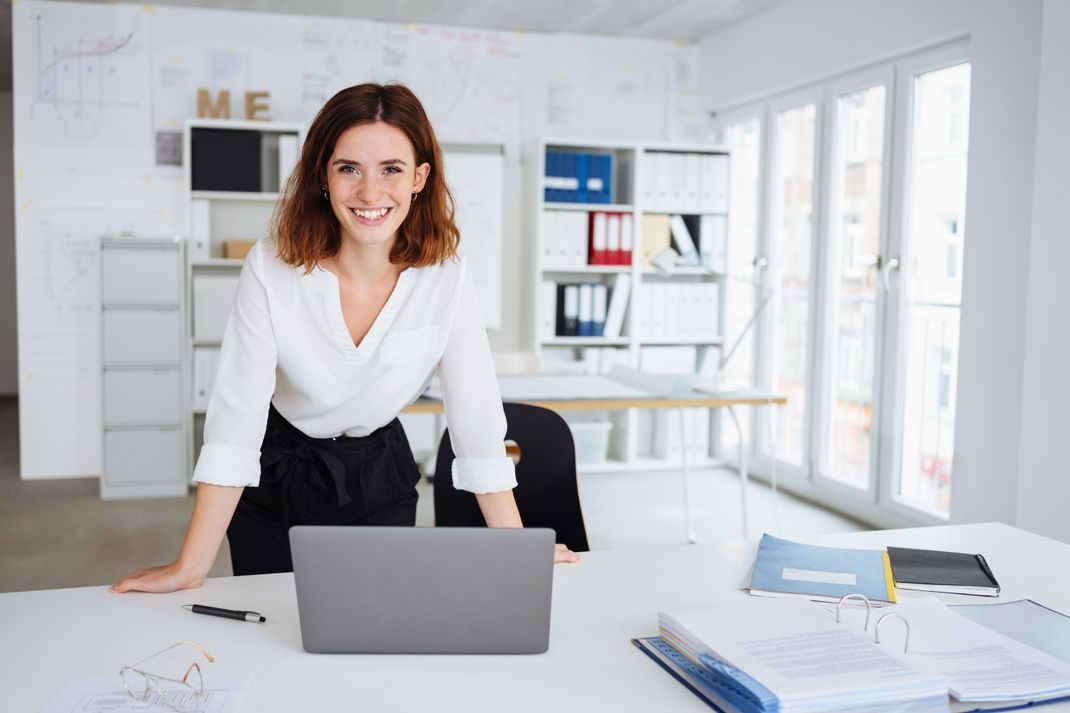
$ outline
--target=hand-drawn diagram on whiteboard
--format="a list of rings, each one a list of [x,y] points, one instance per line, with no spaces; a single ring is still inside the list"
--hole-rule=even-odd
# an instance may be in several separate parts
[[[15,90],[19,95],[14,105],[26,114],[20,116],[19,137],[20,143],[131,146],[149,139],[149,68],[145,10],[137,6],[112,5],[106,13],[94,6],[56,8],[52,3],[31,1],[14,5],[14,56]]]
[[[20,285],[19,311],[20,315],[20,371],[24,378],[53,378],[97,376],[100,370],[98,305],[99,283],[97,234],[86,227],[79,214],[64,214],[61,210],[39,211],[21,220],[17,272]]]
[[[198,90],[208,90],[214,111],[228,111],[231,119],[245,118],[245,92],[269,92],[268,110],[259,117],[275,121],[296,121],[301,119],[300,89],[301,35],[299,18],[275,13],[242,12],[159,5],[153,9],[151,21],[153,67],[152,74],[153,126],[157,131],[182,131],[186,119],[198,117]],[[229,93],[228,102],[222,98],[224,92]]]
[[[310,120],[325,102],[339,90],[359,83],[400,81],[410,86],[423,103],[440,141],[495,143],[518,149],[520,140],[519,96],[520,92],[520,51],[517,37],[513,33],[469,31],[356,20],[305,18],[302,102],[305,119]]]
[[[484,32],[451,28],[418,26],[412,29],[411,75],[408,84],[420,98],[440,140],[462,142],[485,142],[502,143],[515,150],[520,148],[520,48],[517,35],[506,32]]]
[[[404,25],[357,20],[317,18],[309,17],[304,20],[303,45],[302,102],[303,115],[309,121],[329,98],[343,88],[366,82],[409,81],[409,31]]]

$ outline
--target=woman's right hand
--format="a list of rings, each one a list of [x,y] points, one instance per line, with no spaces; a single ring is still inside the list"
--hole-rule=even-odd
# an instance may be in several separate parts
[[[133,591],[157,593],[170,592],[201,587],[205,578],[205,575],[190,572],[183,569],[176,563],[140,569],[121,578],[109,588],[109,592],[120,593]]]
[[[178,560],[170,564],[141,569],[123,577],[110,587],[111,592],[120,593],[134,591],[161,593],[200,587],[213,564],[229,523],[244,488],[199,483],[191,519]]]

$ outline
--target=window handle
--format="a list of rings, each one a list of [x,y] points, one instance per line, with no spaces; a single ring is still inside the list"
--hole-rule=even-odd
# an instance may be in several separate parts
[[[752,261],[752,266],[758,270],[763,270],[769,265],[769,261],[766,257],[762,256],[756,256]]]
[[[890,292],[891,288],[890,279],[890,274],[892,270],[898,271],[900,266],[900,258],[897,256],[888,259],[882,270],[882,279],[885,290]]]

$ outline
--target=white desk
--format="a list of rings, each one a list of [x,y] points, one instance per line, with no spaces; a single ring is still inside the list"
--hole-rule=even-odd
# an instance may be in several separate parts
[[[751,563],[756,541],[586,553],[582,563],[556,566],[550,652],[532,656],[351,656],[306,654],[301,647],[291,574],[210,579],[200,591],[163,595],[111,595],[101,587],[0,594],[0,710],[38,712],[69,677],[117,674],[119,667],[184,638],[197,640],[218,658],[205,669],[208,677],[217,666],[255,671],[252,689],[243,711],[291,713],[345,710],[390,711],[614,711],[646,713],[656,710],[709,711],[704,704],[630,644],[630,637],[656,634],[656,613],[661,609],[747,595],[736,589]],[[863,547],[914,546],[983,553],[1004,587],[1000,602],[1028,597],[1064,612],[1070,611],[1070,546],[1003,525],[985,524],[873,532],[806,538],[816,544]],[[269,621],[260,625],[190,614],[179,605],[193,602],[260,611]],[[1042,711],[1070,711],[1066,704],[1043,707]],[[951,600],[978,602],[975,597],[947,597]]]

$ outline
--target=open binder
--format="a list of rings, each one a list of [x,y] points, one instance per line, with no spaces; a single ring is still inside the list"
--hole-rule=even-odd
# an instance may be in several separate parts
[[[632,640],[637,647],[709,705],[719,710],[749,713],[843,711],[1003,711],[1070,699],[1070,664],[959,615],[933,598],[924,598],[870,612],[869,608],[817,605],[797,600],[751,600],[719,603],[659,614],[661,636]]]

